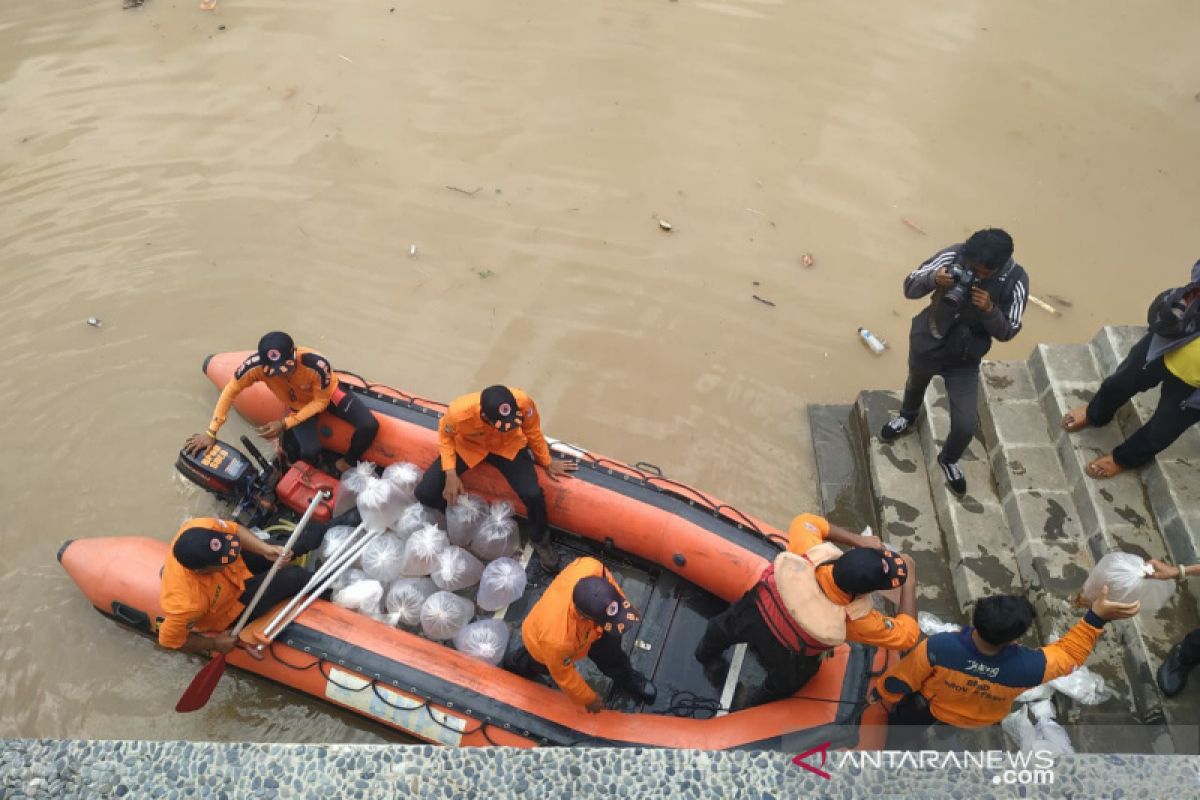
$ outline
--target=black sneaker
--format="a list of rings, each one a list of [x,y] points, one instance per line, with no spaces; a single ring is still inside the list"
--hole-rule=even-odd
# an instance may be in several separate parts
[[[1182,642],[1172,647],[1163,663],[1159,668],[1156,675],[1158,685],[1165,696],[1169,697],[1179,694],[1186,687],[1190,666],[1184,664],[1182,657]]]
[[[948,486],[957,496],[962,497],[967,492],[967,485],[964,473],[959,466],[957,462],[945,462],[940,454],[936,459],[943,472]]]
[[[879,435],[884,442],[891,442],[903,435],[911,431],[915,426],[916,417],[910,419],[902,415],[897,415],[888,421],[882,428]]]

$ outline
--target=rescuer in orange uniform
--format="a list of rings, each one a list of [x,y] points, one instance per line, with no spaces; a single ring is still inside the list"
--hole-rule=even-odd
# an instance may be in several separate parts
[[[727,670],[721,653],[731,645],[745,641],[755,651],[768,674],[764,685],[750,692],[746,705],[756,705],[791,695],[817,673],[821,661],[832,649],[848,640],[902,651],[915,645],[920,633],[916,618],[916,569],[911,557],[886,550],[877,538],[854,534],[812,514],[800,514],[789,527],[789,545],[762,574],[758,583],[725,611],[711,619],[695,652],[711,682],[719,683]],[[872,592],[901,587],[897,616],[887,617],[872,607]],[[853,547],[844,554],[834,543]]]
[[[603,709],[604,701],[584,680],[573,664],[581,658],[589,657],[603,673],[613,679],[615,686],[650,705],[657,697],[656,687],[642,674],[634,670],[621,642],[622,637],[641,617],[600,562],[592,557],[581,557],[569,564],[553,581],[528,613],[521,630],[522,643],[505,660],[504,667],[530,678],[549,674],[566,695],[593,714]]]
[[[452,401],[438,425],[439,456],[425,472],[415,491],[416,499],[427,506],[444,512],[463,490],[460,474],[484,461],[497,468],[525,505],[530,525],[530,537],[543,568],[552,572],[558,568],[558,554],[550,540],[545,497],[538,482],[535,464],[544,468],[551,480],[557,480],[578,468],[573,462],[553,460],[546,440],[540,428],[540,419],[534,401],[521,390],[494,384],[481,392],[464,395]]]
[[[228,631],[253,597],[273,561],[282,556],[284,548],[261,541],[254,533],[235,522],[212,518],[198,518],[186,521],[174,538],[162,572],[160,595],[164,618],[158,629],[158,641],[163,647],[191,652],[229,651],[237,644]],[[250,617],[255,620],[281,601],[298,593],[308,581],[309,573],[299,567],[288,565],[279,570]]]
[[[336,462],[336,469],[343,471],[356,464],[374,440],[379,428],[378,421],[358,397],[342,390],[329,362],[321,355],[307,348],[296,348],[289,334],[276,331],[262,336],[256,352],[243,362],[223,389],[208,429],[204,433],[191,436],[185,444],[184,451],[198,455],[212,445],[236,398],[244,389],[263,381],[288,411],[283,418],[269,422],[258,429],[258,434],[271,441],[283,435],[283,444],[289,458],[315,464],[321,452],[317,416],[326,409],[355,428],[347,453]]]
[[[928,637],[881,677],[874,694],[890,712],[889,724],[910,726],[903,735],[915,736],[936,722],[967,729],[994,725],[1010,713],[1013,700],[1025,691],[1072,672],[1087,660],[1108,621],[1130,618],[1139,612],[1140,604],[1110,602],[1106,586],[1084,617],[1059,640],[1038,650],[1015,643],[1029,628],[1035,615],[1032,605],[1023,597],[1004,595],[978,599],[973,611],[973,626]]]

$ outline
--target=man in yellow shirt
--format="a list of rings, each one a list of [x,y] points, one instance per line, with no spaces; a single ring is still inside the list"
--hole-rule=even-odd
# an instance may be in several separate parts
[[[1142,466],[1171,444],[1186,430],[1200,420],[1200,260],[1191,270],[1191,284],[1165,291],[1156,298],[1149,311],[1149,332],[1137,342],[1114,372],[1103,381],[1091,402],[1067,413],[1061,422],[1065,431],[1075,432],[1088,427],[1102,427],[1111,421],[1120,407],[1137,394],[1161,385],[1159,402],[1151,419],[1112,451],[1093,460],[1087,467],[1088,476],[1099,479],[1111,477],[1125,470]]]
[[[521,390],[495,384],[479,392],[464,395],[452,401],[438,425],[439,456],[425,472],[415,491],[416,499],[425,505],[443,512],[464,491],[459,475],[485,461],[500,472],[526,507],[530,528],[530,538],[543,568],[550,573],[558,569],[558,555],[550,539],[545,497],[538,480],[536,466],[541,466],[552,481],[566,476],[577,468],[575,463],[553,459],[541,428],[537,408],[531,397]]]
[[[915,565],[911,557],[886,550],[877,538],[854,534],[812,514],[800,514],[789,527],[789,547],[765,569],[758,583],[725,611],[710,621],[694,655],[714,683],[724,671],[723,651],[732,645],[744,641],[755,651],[767,672],[766,683],[749,694],[746,705],[760,704],[791,695],[816,674],[823,658],[837,646],[849,640],[897,650],[912,648],[918,637]],[[872,593],[900,587],[900,600],[895,617],[885,616],[872,606]],[[852,548],[844,553],[835,544]]]

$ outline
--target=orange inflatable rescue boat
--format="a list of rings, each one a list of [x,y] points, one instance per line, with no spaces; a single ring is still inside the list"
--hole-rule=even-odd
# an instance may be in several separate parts
[[[888,665],[889,653],[856,643],[839,645],[796,696],[749,708],[741,707],[746,688],[762,681],[763,671],[752,651],[736,649],[723,683],[714,686],[692,654],[708,620],[749,589],[787,540],[779,530],[686,485],[665,478],[651,465],[630,466],[551,439],[552,451],[580,463],[573,479],[544,483],[554,542],[567,560],[583,554],[601,558],[643,617],[623,641],[634,666],[657,684],[658,698],[649,706],[612,688],[610,681],[587,662],[578,664],[586,679],[606,700],[606,710],[591,715],[552,686],[518,676],[429,639],[319,599],[281,632],[258,661],[239,648],[229,654],[228,663],[430,742],[451,745],[547,745],[650,746],[709,749],[754,748],[802,753],[816,746],[880,749],[886,728],[881,708],[865,702],[871,683]],[[58,553],[60,562],[99,612],[145,635],[155,635],[160,614],[159,577],[168,549],[165,530],[158,539],[131,537],[80,539],[67,542]],[[381,430],[365,458],[381,466],[404,460],[426,468],[436,455],[436,425],[445,406],[339,371],[342,388],[357,395],[378,418]],[[516,641],[524,616],[552,579],[531,559],[525,595],[501,612]],[[258,425],[283,414],[267,387],[258,384],[238,396],[237,409],[250,422]],[[506,499],[523,510],[499,472],[484,464],[463,476],[468,490],[489,499]],[[318,421],[322,444],[331,454],[343,453],[349,442],[349,426],[326,412]],[[203,371],[220,388],[248,353],[227,353],[206,358]],[[232,447],[222,446],[234,454],[231,478],[252,483],[256,469]],[[262,526],[298,516],[285,508],[266,521],[259,501],[252,508]],[[242,633],[248,641],[273,616],[269,613]],[[258,475],[265,481],[270,471],[264,458]],[[192,672],[181,666],[181,690]]]

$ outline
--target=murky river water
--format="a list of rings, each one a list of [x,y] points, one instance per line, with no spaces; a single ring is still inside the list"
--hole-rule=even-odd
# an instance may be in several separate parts
[[[217,395],[198,370],[206,352],[250,348],[262,331],[281,326],[340,365],[437,399],[503,380],[532,391],[553,434],[628,461],[644,460],[779,524],[815,501],[805,404],[851,400],[859,388],[901,385],[908,320],[920,307],[901,298],[901,276],[930,252],[985,224],[1008,227],[1037,294],[1071,301],[1059,318],[1031,306],[1024,334],[992,355],[1023,358],[1037,341],[1084,341],[1105,321],[1137,322],[1157,288],[1177,282],[1200,252],[1195,236],[1200,197],[1200,6],[1190,0],[1136,3],[780,0],[563,2],[223,0],[215,14],[166,0],[123,12],[120,0],[9,0],[0,13],[0,395],[5,410],[0,468],[0,736],[372,741],[388,734],[257,680],[228,676],[205,712],[180,718],[169,709],[198,666],[101,620],[53,559],[63,538],[123,534],[166,536],[207,502],[173,475],[175,448],[205,422]],[[895,345],[873,359],[854,337],[864,323]]]

